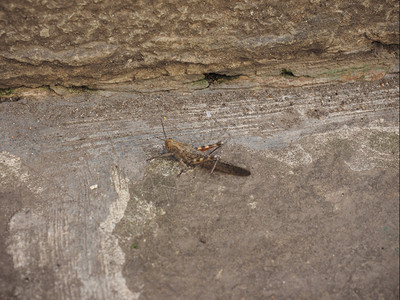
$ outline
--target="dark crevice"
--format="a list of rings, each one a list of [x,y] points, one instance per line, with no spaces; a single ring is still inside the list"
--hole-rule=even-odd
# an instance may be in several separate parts
[[[53,86],[49,86],[48,88],[53,91],[57,94],[59,94],[58,88],[59,88],[63,89],[71,94],[75,94],[88,93],[92,92],[97,90],[98,89],[93,89],[85,85],[79,86],[67,86],[59,85],[55,85]]]
[[[234,75],[232,76],[223,74],[213,73],[204,73],[205,79],[209,84],[216,84],[232,80],[236,79],[241,75]]]
[[[21,98],[20,96],[14,95],[14,90],[10,88],[5,88],[7,89],[0,89],[0,103],[9,102],[16,102],[22,99]]]
[[[290,77],[296,77],[293,72],[289,69],[283,68],[282,70],[281,68],[280,74],[281,76]]]
[[[394,53],[399,52],[399,45],[397,44],[386,44],[379,41],[372,41],[372,45],[377,49],[384,49],[388,52],[390,53]]]
[[[22,99],[22,98],[18,96],[8,97],[4,97],[0,96],[0,103],[11,102],[17,102]]]
[[[384,49],[390,53],[399,53],[399,44],[393,44],[385,43],[379,40],[376,40],[370,37],[365,33],[364,32],[364,36],[367,40],[371,41],[372,46],[376,49]]]
[[[83,85],[81,86],[71,86],[67,88],[71,90],[69,91],[76,92],[88,92],[96,90],[88,87],[88,86]]]

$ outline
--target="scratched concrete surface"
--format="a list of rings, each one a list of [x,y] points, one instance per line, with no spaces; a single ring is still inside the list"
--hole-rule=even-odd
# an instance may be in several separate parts
[[[0,103],[0,202],[2,215],[0,221],[0,299],[41,299],[399,299],[399,189],[398,76],[379,81],[284,89],[230,90],[207,89],[190,94],[176,93],[142,94],[81,91],[61,96],[42,90],[23,91],[14,101]],[[215,173],[196,167],[178,176],[181,167],[177,161],[157,159],[147,163],[146,158],[162,153],[163,135],[159,120],[166,115],[165,125],[168,136],[197,146],[222,140],[226,143],[219,153],[222,158],[252,171],[251,177],[240,177]]]

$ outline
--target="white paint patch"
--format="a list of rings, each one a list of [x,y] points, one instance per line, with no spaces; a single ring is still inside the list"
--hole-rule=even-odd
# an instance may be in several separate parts
[[[248,203],[248,205],[250,208],[251,209],[256,209],[257,206],[257,202],[253,201],[255,202],[252,202]]]
[[[373,169],[376,165],[377,164],[373,161],[377,161],[375,157],[371,156],[371,154],[369,150],[365,145],[361,145],[360,149],[358,149],[356,155],[353,155],[350,160],[344,161],[345,164],[353,171],[359,171],[357,172],[365,171]]]
[[[100,224],[101,244],[100,259],[105,272],[105,282],[108,286],[108,291],[113,299],[137,299],[140,297],[140,293],[134,293],[127,288],[125,279],[122,274],[122,267],[125,261],[125,257],[124,253],[118,244],[118,240],[112,233],[116,225],[123,217],[128,203],[130,199],[129,186],[129,179],[121,175],[117,168],[113,168],[111,172],[111,178],[118,196],[116,200],[111,205],[109,214],[105,221]]]
[[[343,162],[353,171],[360,172],[370,170],[378,166],[398,159],[398,157],[393,155],[390,151],[390,149],[385,150],[385,149],[378,150],[373,148],[370,141],[372,135],[377,136],[381,134],[387,133],[399,134],[399,129],[396,127],[381,127],[371,126],[367,128],[350,128],[347,126],[343,126],[343,127],[333,132],[319,134],[314,137],[319,143],[311,143],[317,146],[313,150],[314,155],[318,156],[325,151],[325,146],[331,142],[337,140],[338,138],[349,142],[352,146],[353,153],[348,159]]]
[[[75,269],[81,276],[82,289],[80,288],[81,297],[85,299],[89,297],[112,299],[136,299],[140,298],[140,293],[133,293],[127,288],[125,280],[122,274],[122,267],[125,261],[124,253],[118,244],[118,240],[112,234],[116,224],[122,219],[130,197],[128,186],[129,180],[119,174],[118,169],[113,169],[111,178],[118,196],[111,206],[109,215],[99,228],[99,243],[101,249],[98,256],[103,272],[100,276],[94,275],[86,266],[93,265],[93,262],[84,261],[88,258],[84,256],[75,257],[66,268],[70,270]],[[69,231],[63,216],[57,215],[58,210],[54,209],[55,214],[51,214],[56,220],[47,220],[45,215],[29,209],[24,209],[13,216],[9,223],[9,236],[6,251],[12,256],[14,268],[23,276],[34,270],[53,266],[56,260],[67,257],[72,249],[68,248],[75,242],[70,241]],[[23,185],[27,187],[35,194],[41,194],[44,189],[40,186],[42,182],[35,176],[31,176],[21,162],[21,158],[4,151],[0,155],[0,186],[17,185]],[[76,274],[69,271],[54,274],[57,283],[62,283],[57,290],[61,296],[64,292],[71,279],[70,275],[75,276]],[[91,189],[98,188],[95,184]]]
[[[114,185],[115,190],[118,194],[118,198],[112,204],[110,208],[110,212],[107,218],[100,226],[104,232],[111,233],[114,229],[116,224],[121,220],[123,216],[129,200],[130,199],[129,186],[128,188],[129,183],[129,179],[122,176],[119,172],[117,168],[113,168],[111,172],[111,179]]]
[[[46,240],[47,234],[46,219],[41,215],[29,209],[23,209],[14,215],[9,222],[9,235],[8,244],[6,251],[11,255],[15,269],[20,270],[22,274],[28,270],[32,270],[43,267],[49,264],[50,258],[46,245],[42,240]],[[0,187],[12,186],[16,187],[25,186],[35,195],[40,195],[44,190],[35,176],[31,176],[28,171],[24,170],[21,158],[3,150],[0,154]],[[37,248],[36,252],[31,250]]]
[[[216,275],[215,278],[217,280],[221,279],[223,271],[223,269],[220,269]]]
[[[7,252],[12,256],[14,267],[19,270],[33,270],[39,267],[43,267],[49,263],[49,258],[44,244],[39,242],[43,237],[47,235],[45,218],[27,209],[14,215],[9,223],[9,230],[10,236],[8,243]],[[36,247],[40,251],[30,251]]]
[[[345,198],[344,196],[346,191],[341,189],[325,194],[326,200],[327,201],[331,202],[334,206],[334,210],[337,211],[342,210],[345,208],[343,207]]]
[[[374,148],[371,144],[371,138],[385,134],[399,134],[399,129],[396,127],[381,127],[371,126],[367,128],[360,128],[354,127],[350,128],[346,125],[337,130],[313,135],[305,137],[296,144],[292,146],[283,149],[278,152],[266,151],[266,156],[271,157],[292,167],[304,166],[309,164],[325,155],[328,147],[332,147],[333,143],[338,143],[338,147],[346,147],[347,145],[352,148],[347,152],[351,155],[345,159],[345,163],[351,170],[357,172],[370,170],[378,166],[391,163],[396,160],[398,161],[398,157],[393,155],[390,149],[384,149]],[[386,137],[381,138],[384,142]]]
[[[4,185],[8,184],[13,181],[21,182],[25,185],[35,194],[39,194],[43,192],[43,188],[39,185],[33,183],[27,171],[23,170],[21,160],[21,158],[3,150],[0,154],[0,176],[1,180],[0,184],[4,184]]]
[[[305,166],[306,165],[311,164],[313,160],[311,155],[306,151],[304,149],[301,144],[297,144],[287,149],[285,153],[280,153],[280,155],[276,155],[275,158],[281,162],[285,163],[291,167]]]

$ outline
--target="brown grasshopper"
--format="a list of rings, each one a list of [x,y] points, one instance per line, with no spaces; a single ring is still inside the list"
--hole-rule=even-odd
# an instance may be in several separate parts
[[[161,122],[163,131],[165,138],[165,147],[168,153],[155,157],[149,159],[149,160],[160,157],[164,157],[175,156],[184,168],[187,168],[187,164],[192,165],[199,165],[207,169],[211,169],[211,174],[215,171],[223,172],[229,174],[240,176],[248,176],[251,174],[250,171],[221,160],[215,156],[211,155],[212,153],[223,145],[223,143],[219,142],[215,144],[197,147],[195,148],[191,146],[174,140],[170,138],[167,138],[164,127],[163,122]],[[203,153],[203,152],[213,148],[216,148],[207,154]]]

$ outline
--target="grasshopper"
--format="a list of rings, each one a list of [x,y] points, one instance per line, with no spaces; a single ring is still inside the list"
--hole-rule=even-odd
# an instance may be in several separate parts
[[[221,160],[215,156],[211,155],[212,153],[223,145],[223,142],[219,142],[215,144],[202,146],[198,147],[193,147],[184,143],[176,141],[171,138],[167,138],[162,120],[161,122],[163,131],[165,139],[165,149],[169,152],[159,156],[148,159],[149,160],[160,157],[164,157],[175,156],[183,167],[187,169],[187,164],[196,166],[196,164],[208,169],[211,169],[211,174],[215,171],[223,172],[229,174],[240,176],[248,176],[251,174],[250,171]],[[208,150],[214,148],[209,154],[202,153]]]

